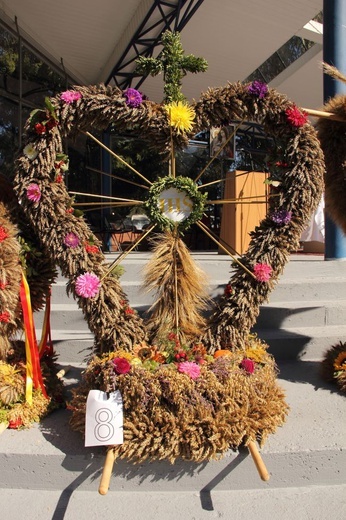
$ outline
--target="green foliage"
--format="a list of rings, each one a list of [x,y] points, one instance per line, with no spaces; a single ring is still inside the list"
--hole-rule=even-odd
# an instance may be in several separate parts
[[[181,93],[182,79],[188,71],[193,73],[204,72],[207,70],[207,62],[205,59],[196,57],[192,55],[184,56],[184,52],[180,40],[180,34],[177,32],[166,31],[162,37],[163,49],[158,59],[141,57],[137,61],[137,72],[144,74],[148,74],[155,76],[162,72],[164,73],[164,95],[165,93],[164,102],[167,103],[182,101],[186,100],[185,96]]]
[[[207,193],[203,194],[197,189],[197,186],[192,179],[185,177],[177,177],[167,176],[156,181],[150,188],[148,197],[143,207],[152,222],[156,223],[161,230],[171,229],[172,230],[185,231],[193,224],[202,218],[204,210],[205,201],[207,197]],[[160,209],[159,200],[160,194],[165,190],[172,187],[176,188],[179,191],[185,193],[189,197],[193,204],[192,210],[189,216],[185,219],[178,223],[171,220],[164,215]]]

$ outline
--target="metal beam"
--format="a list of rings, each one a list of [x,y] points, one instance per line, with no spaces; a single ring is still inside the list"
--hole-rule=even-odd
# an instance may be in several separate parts
[[[139,56],[150,57],[154,54],[154,49],[160,44],[162,33],[168,30],[181,32],[204,0],[182,0],[170,1],[154,0],[151,7],[138,28],[106,81],[106,84],[112,83],[123,90],[129,87],[138,88],[143,83],[147,76],[141,76],[135,73],[136,61]]]

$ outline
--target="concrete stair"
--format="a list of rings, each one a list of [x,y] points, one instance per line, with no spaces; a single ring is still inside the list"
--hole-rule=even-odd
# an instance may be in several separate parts
[[[278,284],[270,296],[269,302],[262,305],[254,330],[260,338],[268,343],[270,352],[275,356],[276,360],[292,360],[296,359],[319,360],[330,346],[346,339],[346,264],[342,262],[325,262],[322,256],[306,255],[293,255]],[[82,313],[73,299],[66,296],[66,280],[60,277],[52,289],[52,304],[51,321],[55,346],[63,362],[79,362],[82,354],[88,355],[88,350],[94,341]],[[125,272],[121,279],[121,284],[129,299],[132,306],[141,313],[145,312],[154,301],[154,295],[146,293],[142,288],[143,270],[148,260],[150,253],[133,252],[123,262]],[[209,287],[209,293],[213,299],[222,293],[231,275],[231,262],[229,256],[212,253],[194,253],[195,262],[205,271]],[[35,317],[35,322],[39,335],[43,319],[43,313],[38,313]],[[108,254],[106,260],[113,261],[115,254]]]
[[[0,497],[2,501],[1,519],[19,520],[25,515],[26,520],[74,520],[82,516],[88,520],[115,518],[123,520],[177,520],[199,520],[219,518],[238,520],[264,520],[270,518],[284,520],[325,520],[346,518],[346,417],[345,396],[319,378],[319,363],[325,350],[338,341],[346,339],[345,301],[346,277],[346,262],[325,262],[321,256],[293,255],[268,303],[262,306],[256,329],[259,336],[268,342],[279,367],[278,384],[284,389],[290,409],[286,424],[268,439],[262,450],[262,457],[272,477],[268,482],[261,481],[247,450],[227,454],[222,460],[197,465],[179,461],[173,466],[166,462],[146,462],[136,466],[123,460],[116,463],[108,494],[102,497],[97,491],[105,453],[103,448],[84,448],[82,436],[70,430],[68,423],[71,411],[58,410],[29,430],[19,431],[5,430],[0,436]],[[52,290],[52,335],[61,366],[72,365],[64,379],[67,393],[80,380],[93,340],[82,314],[73,299],[66,299],[65,282],[61,277]],[[138,281],[141,277],[141,270],[148,258],[148,253],[134,252],[123,262],[126,270],[121,280],[133,306],[142,311],[150,305],[151,297],[140,292]],[[221,295],[230,275],[230,258],[212,253],[196,253],[194,258],[209,275],[211,296]],[[39,338],[42,317],[40,312],[34,317]],[[110,261],[115,255],[108,255]]]

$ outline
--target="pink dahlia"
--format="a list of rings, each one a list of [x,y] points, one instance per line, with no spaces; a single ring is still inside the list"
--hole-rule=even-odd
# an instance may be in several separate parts
[[[304,125],[307,121],[307,116],[306,112],[301,111],[297,106],[295,106],[291,108],[288,108],[285,112],[288,121],[292,126],[296,127],[300,127]]]
[[[131,368],[131,364],[129,362],[126,358],[118,357],[117,357],[113,359],[114,371],[118,374],[125,374],[129,372]]]
[[[93,298],[98,294],[100,287],[101,282],[97,275],[90,273],[85,273],[85,274],[78,276],[76,280],[75,289],[77,295],[86,298]]]
[[[64,91],[66,92],[61,93],[60,98],[68,104],[71,104],[76,101],[82,98],[82,94],[80,92],[71,90]]]
[[[242,368],[248,373],[252,375],[255,369],[255,362],[252,360],[248,358],[246,358],[242,360],[241,364],[241,368]]]
[[[68,247],[72,248],[76,248],[79,245],[80,241],[79,237],[75,234],[75,233],[71,232],[67,234],[64,239],[64,244]]]
[[[187,375],[192,379],[197,379],[200,375],[201,370],[200,366],[193,362],[187,361],[178,364],[178,371]]]
[[[273,271],[271,266],[265,263],[257,263],[254,267],[254,273],[257,280],[261,282],[266,282],[270,279],[272,272]]]
[[[41,197],[41,191],[39,185],[35,183],[33,183],[28,186],[27,191],[26,189],[28,199],[33,202],[39,202]]]

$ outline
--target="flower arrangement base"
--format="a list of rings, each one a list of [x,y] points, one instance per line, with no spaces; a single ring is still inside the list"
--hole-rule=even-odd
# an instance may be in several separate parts
[[[331,383],[336,384],[340,392],[346,394],[346,342],[341,342],[340,340],[339,344],[332,346],[325,354],[321,364],[321,375],[324,380]]]
[[[109,489],[110,485],[110,481],[113,470],[114,465],[116,458],[114,447],[110,447],[107,452],[104,465],[98,492],[102,495],[106,495]],[[271,478],[267,469],[259,452],[257,445],[254,441],[250,441],[247,446],[254,462],[257,470],[260,476],[263,481],[267,481]]]
[[[117,353],[111,353],[99,358],[94,358],[85,371],[81,385],[75,391],[70,404],[73,410],[71,428],[84,434],[86,401],[89,391],[94,388],[108,392],[119,390],[123,399],[124,422],[123,427],[124,443],[109,447],[99,491],[103,495],[108,487],[115,459],[125,459],[140,463],[146,460],[167,460],[173,463],[179,458],[187,461],[198,462],[219,459],[230,450],[236,451],[241,446],[248,447],[263,480],[270,478],[257,449],[256,440],[261,446],[268,436],[284,423],[288,409],[283,392],[276,382],[277,371],[272,357],[262,350],[262,362],[251,364],[251,372],[244,360],[244,353],[240,351],[230,352],[226,355],[213,358],[200,366],[200,375],[194,379],[185,373],[181,373],[174,363],[160,365],[152,369],[146,364],[133,365],[127,373],[114,375],[114,360],[119,358]]]
[[[43,395],[41,388],[33,388],[30,401],[26,400],[27,395],[26,388],[26,363],[24,342],[20,341],[12,342],[12,354],[9,354],[7,361],[0,361],[0,433],[2,428],[19,429],[30,427],[34,422],[38,422],[52,411],[64,405],[63,387],[63,383],[58,375],[58,369],[56,363],[56,357],[54,353],[46,353],[41,357],[40,364],[45,385],[46,395]]]

